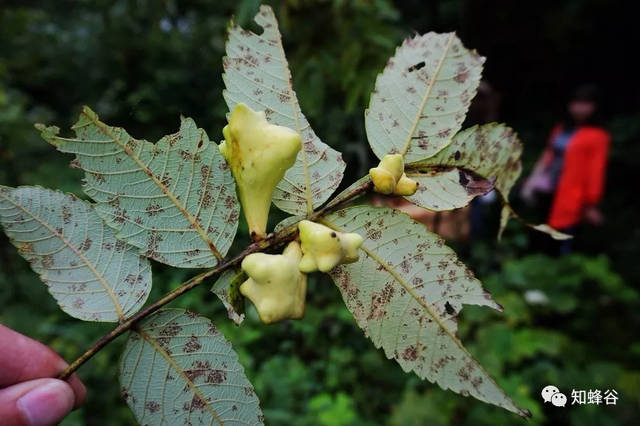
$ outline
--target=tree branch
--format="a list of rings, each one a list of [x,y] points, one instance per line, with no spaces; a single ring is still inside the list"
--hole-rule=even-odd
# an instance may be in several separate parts
[[[225,259],[216,267],[193,277],[163,297],[117,325],[116,327],[97,341],[79,357],[68,366],[57,378],[65,381],[82,365],[113,340],[133,327],[138,322],[180,296],[201,284],[206,279],[222,272],[240,263],[247,255],[270,248],[276,247],[292,240],[297,235],[297,221],[276,233],[272,233],[262,240],[253,243],[236,256],[229,259]],[[306,217],[306,219],[313,220],[335,209],[344,203],[358,197],[372,188],[371,180],[367,180],[344,195],[336,199]]]

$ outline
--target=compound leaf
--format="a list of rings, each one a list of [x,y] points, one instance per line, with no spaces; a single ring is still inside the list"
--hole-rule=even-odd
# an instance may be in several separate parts
[[[429,232],[423,225],[413,221],[408,215],[389,208],[365,206],[349,207],[326,216],[321,222],[337,231],[358,233],[365,239],[361,249],[359,262],[335,267],[330,274],[341,292],[347,306],[359,325],[378,348],[382,347],[387,357],[395,359],[405,371],[413,371],[420,377],[463,395],[471,395],[482,401],[497,405],[522,416],[529,415],[526,411],[518,408],[466,349],[457,336],[457,316],[464,304],[482,305],[501,310],[473,275],[439,236]]]
[[[236,424],[255,425],[263,424],[263,418],[254,389],[244,374],[244,370],[230,344],[208,319],[180,309],[169,309],[159,311],[140,322],[130,334],[120,361],[120,381],[122,394],[140,424],[151,425],[203,424],[210,425]]]
[[[236,233],[239,214],[239,204],[236,197],[235,184],[227,164],[214,143],[210,142],[205,132],[189,118],[182,118],[180,129],[177,133],[164,137],[155,144],[133,138],[123,129],[103,124],[92,110],[85,106],[78,121],[74,126],[77,138],[64,138],[57,136],[58,128],[39,126],[43,137],[61,151],[76,154],[73,165],[85,171],[84,191],[97,202],[96,211],[108,225],[117,230],[117,237],[139,248],[145,256],[172,266],[195,268],[215,266],[226,253]]]
[[[367,136],[372,149],[378,158],[390,153],[399,153],[405,156],[405,163],[412,163],[432,156],[450,143],[451,139],[460,129],[471,101],[475,95],[480,79],[484,58],[464,47],[455,33],[439,34],[432,32],[405,40],[387,64],[384,70],[378,77],[365,118]]]
[[[282,210],[295,215],[302,215],[310,213],[327,199],[335,190],[342,179],[345,166],[340,153],[323,143],[316,135],[302,112],[294,90],[277,23],[272,8],[263,5],[254,20],[265,30],[259,35],[234,25],[229,30],[229,37],[226,47],[226,56],[223,60],[224,71],[223,78],[226,87],[224,97],[230,111],[239,103],[243,103],[255,110],[264,110],[269,123],[288,127],[300,133],[303,143],[303,148],[299,153],[293,167],[289,169],[274,191],[273,203]]]
[[[140,310],[148,295],[151,287],[151,272],[148,260],[138,255],[138,249],[115,239],[115,231],[104,224],[94,210],[92,205],[71,195],[36,187],[25,187],[11,188],[0,186],[0,221],[11,241],[39,275],[62,309],[70,315],[81,320],[112,322],[120,321]]]

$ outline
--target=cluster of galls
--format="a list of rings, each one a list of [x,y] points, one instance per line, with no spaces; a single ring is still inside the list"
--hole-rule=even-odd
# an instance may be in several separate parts
[[[316,271],[328,272],[338,265],[357,261],[363,240],[359,234],[338,232],[319,223],[304,220],[298,223],[299,241],[292,241],[281,254],[252,253],[244,258],[241,267],[249,277],[240,287],[240,293],[252,301],[263,323],[271,323],[286,319],[300,319],[304,314],[307,280],[306,274]],[[224,141],[219,145],[219,149],[227,161],[236,182],[239,197],[253,241],[263,239],[266,235],[266,227],[273,191],[288,169],[293,165],[302,146],[300,135],[289,128],[270,124],[266,119],[264,112],[257,112],[243,104],[238,104],[233,110],[228,125],[223,128]],[[415,193],[418,184],[405,175],[402,155],[386,155],[377,167],[369,170],[375,191],[385,194],[408,195]]]
[[[383,157],[377,168],[370,169],[370,177],[374,185],[374,191],[387,195],[391,194],[403,196],[413,195],[417,190],[418,186],[418,182],[407,177],[404,171],[403,155],[397,154],[389,154]]]
[[[364,240],[359,234],[337,232],[323,225],[304,220],[298,223],[300,242],[292,241],[280,255],[257,253],[250,254],[242,261],[242,269],[249,277],[240,287],[241,294],[250,299],[256,308],[263,323],[271,323],[286,319],[301,319],[304,313],[307,278],[307,273],[318,271],[327,272],[339,264],[350,263],[358,261],[358,250]]]

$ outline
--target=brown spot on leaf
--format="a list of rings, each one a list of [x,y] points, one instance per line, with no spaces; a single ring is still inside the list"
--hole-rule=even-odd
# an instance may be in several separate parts
[[[226,209],[230,209],[234,208],[237,204],[235,197],[231,196],[232,195],[227,195],[224,200],[224,205]]]
[[[92,245],[92,240],[88,237],[80,244],[79,249],[82,251],[88,251]]]
[[[212,369],[207,375],[205,381],[210,384],[215,384],[217,385],[222,383],[226,381],[227,378],[226,373],[224,370]]]
[[[418,358],[418,353],[417,349],[415,345],[411,345],[406,348],[405,349],[402,353],[401,357],[405,360],[410,361],[414,361]]]
[[[125,209],[116,209],[114,219],[113,217],[114,222],[120,223],[122,224],[129,220],[130,219]]]
[[[53,265],[53,256],[49,255],[46,255],[41,258],[41,262],[42,266],[44,269],[48,269],[52,267]]]
[[[281,93],[277,96],[279,97],[279,101],[284,104],[290,101],[290,95],[286,93]]]
[[[29,242],[27,242],[21,244],[18,249],[19,252],[24,255],[30,254],[34,252],[34,248],[33,243]],[[59,232],[57,233],[61,234],[63,233]]]
[[[381,291],[372,293],[371,308],[370,313],[368,319],[380,320],[387,312],[386,308],[394,294],[395,290],[390,283],[387,283]]]
[[[474,364],[470,362],[466,364],[462,368],[458,370],[457,375],[464,381],[469,381],[470,379],[471,373],[475,368]]]
[[[160,329],[158,333],[161,336],[171,337],[175,337],[182,330],[182,326],[181,326],[174,321],[168,323],[161,328]]]
[[[368,239],[377,240],[381,238],[382,236],[382,234],[380,230],[373,228],[369,228],[368,230],[367,228],[366,234]]]
[[[191,402],[189,411],[191,412],[196,410],[201,411],[203,411],[206,405],[206,403],[196,394],[195,393]]]
[[[69,224],[71,220],[71,211],[69,207],[65,205],[63,205],[62,208],[62,213],[63,223],[65,224]]]
[[[145,408],[151,413],[154,413],[158,411],[160,407],[160,404],[157,402],[153,401],[149,401],[145,404]]]
[[[185,344],[183,348],[184,352],[191,353],[195,352],[201,349],[202,347],[198,339],[195,335],[192,335]]]
[[[171,185],[172,179],[166,172],[165,175],[164,173],[160,179],[160,182],[163,186],[168,188]]]
[[[471,382],[472,386],[476,389],[480,388],[479,387],[483,382],[483,378],[479,376],[475,377],[471,380]]]
[[[126,282],[132,287],[137,283],[141,282],[143,278],[141,274],[136,275],[132,274],[129,274],[125,277],[124,281]]]
[[[157,202],[155,203],[151,203],[147,206],[145,210],[148,216],[154,216],[163,211],[164,210]]]

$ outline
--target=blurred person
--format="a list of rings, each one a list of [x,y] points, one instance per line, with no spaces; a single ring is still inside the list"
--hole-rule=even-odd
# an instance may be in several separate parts
[[[5,426],[47,426],[57,424],[71,411],[83,403],[87,390],[74,373],[67,382],[55,378],[67,367],[67,363],[48,347],[0,324],[0,425]]]
[[[534,167],[533,171],[522,187],[521,195],[530,205],[537,199],[547,199],[550,204],[547,222],[551,227],[571,235],[576,235],[578,226],[585,224],[600,226],[603,222],[603,216],[598,206],[603,194],[608,153],[611,138],[609,133],[599,125],[598,89],[590,84],[578,88],[568,102],[566,119],[552,129],[546,148]],[[560,247],[560,252],[564,254],[571,251],[571,240],[565,240]]]

